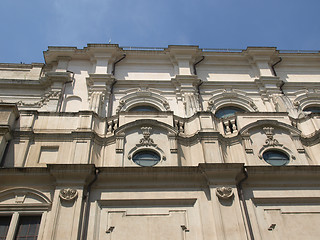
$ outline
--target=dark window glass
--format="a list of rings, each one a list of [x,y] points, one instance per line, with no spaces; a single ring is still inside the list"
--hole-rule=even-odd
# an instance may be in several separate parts
[[[152,151],[142,151],[135,154],[134,154],[133,158],[132,158],[135,163],[141,166],[150,167],[156,165],[160,160],[160,156],[156,153]]]
[[[263,153],[263,159],[268,163],[274,166],[280,166],[285,165],[289,162],[289,158],[288,155],[280,151],[272,150],[268,150]]]
[[[11,216],[1,216],[0,219],[0,240],[5,240],[6,238],[6,237],[9,227],[11,219]]]
[[[155,108],[151,106],[145,105],[140,105],[142,106],[137,106],[130,109],[129,111],[132,112],[136,111],[139,112],[157,112],[159,111]]]
[[[246,112],[242,109],[237,107],[231,106],[227,107],[225,107],[218,110],[215,114],[217,118],[226,118],[232,116],[237,112]]]
[[[17,229],[17,233],[15,239],[18,240],[36,240],[38,236],[39,229],[41,218],[41,216],[20,216],[19,219],[19,221]]]
[[[314,113],[320,113],[320,107],[316,106],[313,106],[309,107],[304,108],[304,110],[302,111],[306,111]]]

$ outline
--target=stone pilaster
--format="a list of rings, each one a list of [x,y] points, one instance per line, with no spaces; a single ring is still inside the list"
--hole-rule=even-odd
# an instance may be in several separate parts
[[[207,182],[210,192],[210,196],[212,205],[213,213],[215,213],[215,219],[216,239],[225,240],[246,239],[246,235],[245,224],[243,220],[239,198],[236,183],[237,185],[237,180],[242,174],[242,164],[234,164],[227,167],[223,164],[208,165],[204,164],[199,164],[203,174],[206,178]]]
[[[12,132],[14,125],[16,120],[19,116],[18,110],[15,104],[9,104],[1,103],[0,106],[0,159],[2,162],[2,158],[9,140],[12,138],[11,132]]]
[[[53,226],[51,231],[46,231],[44,239],[73,239],[75,240],[80,239],[82,224],[82,219],[85,209],[84,195],[88,184],[94,177],[94,169],[93,165],[48,165],[50,173],[55,179],[55,183],[56,187],[53,198],[52,209],[48,218],[48,222],[47,226]]]

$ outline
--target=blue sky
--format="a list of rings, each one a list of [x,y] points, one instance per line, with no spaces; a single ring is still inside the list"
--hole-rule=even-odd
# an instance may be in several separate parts
[[[0,0],[0,13],[1,36],[0,41],[0,62],[13,63],[19,63],[44,62],[42,53],[49,46],[75,46],[79,48],[85,47],[87,43],[107,43],[111,38],[111,43],[115,43],[121,46],[165,47],[175,44],[198,45],[202,48],[229,48],[244,49],[248,46],[273,46],[279,49],[300,50],[320,50],[320,0],[314,0],[219,0],[170,0],[47,0]]]

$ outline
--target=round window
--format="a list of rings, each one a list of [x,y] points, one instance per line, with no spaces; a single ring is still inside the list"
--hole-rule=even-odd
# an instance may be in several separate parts
[[[285,165],[289,163],[289,156],[286,154],[280,151],[274,150],[268,150],[263,153],[263,159],[268,163],[271,165],[276,166],[280,166]]]
[[[238,107],[233,106],[229,106],[227,107],[222,108],[217,111],[216,112],[215,114],[217,118],[226,118],[232,116],[237,112],[244,112],[246,111]]]
[[[148,150],[144,151],[141,151],[134,154],[132,158],[133,162],[134,162],[139,165],[142,166],[146,167],[150,167],[156,165],[160,160],[160,156],[156,152]]]

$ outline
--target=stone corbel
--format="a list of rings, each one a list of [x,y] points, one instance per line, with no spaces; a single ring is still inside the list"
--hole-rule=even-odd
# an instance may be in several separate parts
[[[188,117],[192,116],[194,113],[200,110],[200,105],[198,95],[197,88],[201,81],[194,75],[176,75],[176,77],[172,79],[172,84],[176,87],[176,91],[177,99],[182,101],[185,107],[185,115]]]
[[[90,109],[100,115],[101,115],[102,109],[104,105],[105,100],[108,100],[109,98],[110,93],[112,84],[114,83],[115,79],[112,74],[89,74],[89,76],[87,79],[88,92],[89,100],[89,105]]]
[[[254,64],[258,71],[260,77],[265,76],[274,76],[273,70],[272,70],[271,66],[273,62],[277,55],[277,52],[276,48],[272,47],[267,47],[263,48],[259,47],[260,48],[254,47],[248,47],[244,52],[244,53],[247,57],[250,63]]]
[[[172,45],[168,47],[167,51],[169,52],[170,58],[175,68],[175,74],[184,75],[191,75],[192,73],[192,64],[194,63],[195,59],[199,54],[200,50],[198,46],[176,46]]]
[[[280,88],[283,83],[281,79],[278,77],[271,76],[267,77],[265,76],[263,76],[255,80],[255,82],[259,90],[261,95],[266,97],[268,99],[272,97],[274,95],[278,95],[282,94]]]
[[[67,72],[68,67],[69,63],[69,62],[71,59],[71,57],[65,56],[60,56],[58,57],[57,58],[57,63],[58,61],[57,65],[56,72]]]
[[[121,50],[119,49],[118,45],[112,44],[88,44],[88,49],[87,47],[88,52],[91,57],[91,61],[94,67],[94,73],[97,74],[104,74],[111,73],[112,69],[112,64],[115,60],[118,54],[119,55]]]

